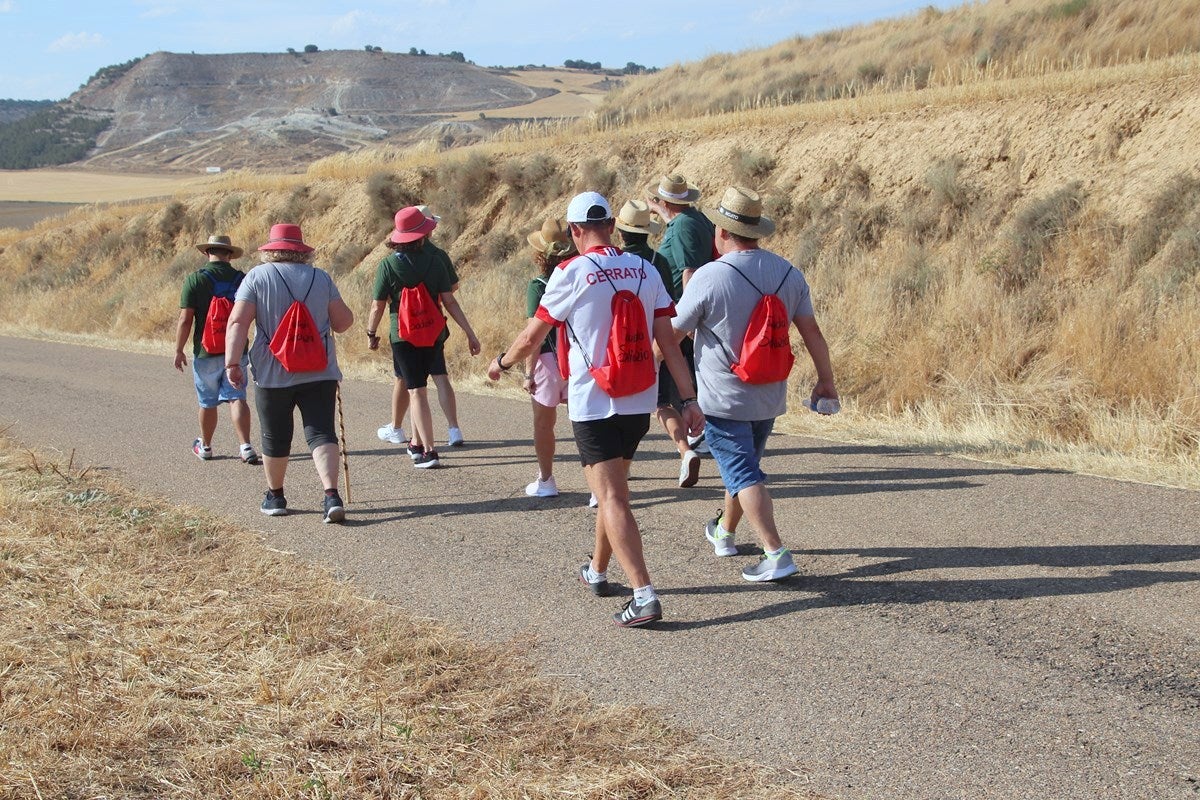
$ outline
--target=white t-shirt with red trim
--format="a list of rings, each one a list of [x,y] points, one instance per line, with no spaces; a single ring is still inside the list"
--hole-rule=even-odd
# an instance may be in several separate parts
[[[653,334],[654,318],[662,316],[673,317],[676,309],[656,269],[642,258],[611,246],[593,248],[559,265],[550,277],[535,316],[548,323],[568,325],[570,376],[568,390],[569,419],[580,422],[603,419],[616,415],[651,413],[657,405],[657,382],[643,392],[619,398],[612,398],[598,386],[589,371],[589,366],[604,366],[612,319],[611,302],[617,290],[627,289],[638,294],[647,315],[647,329]]]

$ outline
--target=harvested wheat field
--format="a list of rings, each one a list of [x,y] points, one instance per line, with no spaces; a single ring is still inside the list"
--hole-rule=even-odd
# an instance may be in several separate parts
[[[54,463],[3,440],[0,444],[0,605],[0,796],[10,798],[90,797],[401,798],[772,798],[809,796],[771,783],[757,771],[716,756],[643,710],[596,706],[581,695],[537,677],[518,644],[479,644],[366,597],[317,568],[266,549],[255,537],[196,509],[172,508],[70,463]]]

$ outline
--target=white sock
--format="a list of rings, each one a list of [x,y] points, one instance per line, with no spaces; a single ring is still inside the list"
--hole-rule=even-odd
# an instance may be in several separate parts
[[[596,572],[590,564],[587,565],[586,577],[589,583],[598,583],[606,581],[606,572]]]
[[[777,550],[773,551],[765,549],[764,547],[764,551],[767,556],[771,558],[777,558],[786,552],[786,548],[781,547]]]
[[[647,584],[646,586],[634,588],[634,599],[638,606],[643,605],[657,598],[656,593],[652,584]]]

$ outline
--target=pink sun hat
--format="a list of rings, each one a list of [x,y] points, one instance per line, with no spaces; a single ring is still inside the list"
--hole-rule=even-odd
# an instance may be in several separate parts
[[[438,224],[436,218],[428,217],[417,206],[409,206],[398,211],[394,218],[394,229],[389,240],[394,243],[405,243],[415,241],[425,236],[436,228]]]
[[[285,223],[280,223],[272,225],[267,243],[258,248],[261,251],[278,250],[291,251],[303,253],[313,252],[313,248],[304,243],[300,225]]]

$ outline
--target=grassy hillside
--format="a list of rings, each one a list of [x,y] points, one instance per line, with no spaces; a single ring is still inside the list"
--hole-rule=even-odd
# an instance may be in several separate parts
[[[814,102],[879,92],[907,91],[1072,70],[1088,66],[1113,65],[1200,51],[1200,2],[1193,0],[1064,0],[1058,3],[1041,0],[994,0],[941,11],[932,6],[910,16],[788,40],[769,48],[736,54],[720,53],[699,62],[672,66],[656,74],[631,81],[627,87],[610,95],[598,112],[597,122],[604,126],[620,125],[632,120],[664,116],[685,117],[763,106]]]
[[[191,244],[218,230],[256,246],[274,221],[299,221],[356,311],[363,312],[392,211],[407,202],[426,201],[444,218],[435,236],[457,261],[463,276],[462,300],[490,355],[504,346],[522,323],[525,285],[530,273],[523,237],[582,188],[599,189],[620,203],[665,171],[679,170],[700,184],[709,203],[731,181],[760,186],[780,231],[764,244],[794,260],[811,281],[820,320],[829,338],[847,413],[831,421],[796,412],[787,422],[793,429],[878,437],[1197,486],[1200,462],[1200,175],[1190,146],[1200,127],[1200,58],[1185,56],[1130,64],[740,112],[691,120],[645,121],[602,133],[532,133],[447,154],[376,150],[317,161],[303,177],[226,175],[205,192],[180,195],[174,201],[77,212],[26,234],[0,233],[0,273],[9,289],[0,299],[0,323],[12,329],[98,334],[169,345],[181,278],[201,262]],[[340,348],[355,369],[387,376],[386,359],[366,352],[360,331],[341,339]],[[449,346],[452,370],[481,384],[482,360],[469,359],[457,334]],[[812,382],[807,366],[792,378],[797,399]]]

